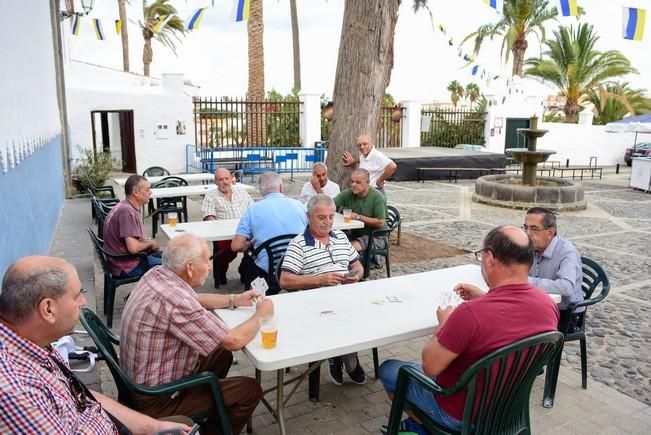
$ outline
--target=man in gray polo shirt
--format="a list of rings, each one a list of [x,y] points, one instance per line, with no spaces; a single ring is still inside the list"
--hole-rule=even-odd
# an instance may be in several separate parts
[[[317,194],[309,200],[307,206],[308,226],[303,233],[296,236],[288,246],[281,269],[280,282],[281,289],[292,290],[299,290],[357,282],[363,275],[363,267],[359,260],[359,256],[343,232],[336,230],[332,230],[334,220],[335,206],[331,198],[323,194]],[[343,368],[345,368],[352,381],[358,384],[362,384],[367,380],[364,372],[355,353],[329,359],[329,369],[330,377],[336,385],[343,385]]]

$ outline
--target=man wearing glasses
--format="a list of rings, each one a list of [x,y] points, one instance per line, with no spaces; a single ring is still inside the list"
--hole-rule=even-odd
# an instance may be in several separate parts
[[[544,290],[548,293],[561,295],[561,301],[558,305],[561,316],[559,325],[563,325],[571,314],[566,310],[569,304],[583,300],[582,282],[583,274],[580,254],[572,243],[557,234],[556,216],[551,210],[535,206],[527,211],[523,228],[532,241],[535,251],[534,261],[529,272],[529,283]],[[576,326],[576,314],[569,321],[570,329]]]
[[[336,205],[328,195],[318,194],[309,199],[307,206],[308,225],[304,232],[293,239],[288,246],[281,269],[280,285],[283,290],[299,290],[357,282],[363,276],[363,267],[359,260],[359,255],[342,231],[332,230]],[[343,385],[343,367],[354,383],[365,384],[366,376],[355,352],[338,357],[329,359],[329,373],[332,380],[336,385]]]
[[[69,262],[53,257],[33,256],[20,259],[10,266],[3,279],[0,297],[0,411],[0,433],[27,433],[60,434],[83,433],[118,434],[118,426],[124,426],[133,433],[151,433],[180,427],[185,434],[190,428],[179,423],[159,421],[132,410],[97,392],[88,390],[75,376],[61,356],[49,345],[71,331],[78,321],[81,309],[86,302],[76,270]]]

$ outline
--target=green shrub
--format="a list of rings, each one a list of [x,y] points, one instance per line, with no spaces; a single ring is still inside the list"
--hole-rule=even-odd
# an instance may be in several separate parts
[[[83,149],[78,146],[81,157],[76,162],[75,173],[81,184],[86,190],[89,186],[86,180],[86,176],[96,185],[100,186],[104,184],[107,179],[109,174],[114,167],[118,167],[121,163],[108,152],[103,152],[95,154],[92,149]]]

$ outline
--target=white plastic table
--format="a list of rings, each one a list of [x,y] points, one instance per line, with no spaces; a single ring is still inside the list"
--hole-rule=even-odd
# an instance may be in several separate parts
[[[160,226],[163,233],[169,240],[179,235],[186,233],[194,234],[207,241],[212,241],[231,240],[235,235],[239,219],[227,219],[223,220],[201,221],[197,222],[179,223],[173,228],[168,224],[164,224]],[[349,223],[345,223],[341,214],[336,213],[333,228],[339,230],[363,228],[364,224],[360,221],[353,220]]]
[[[197,195],[202,195],[214,190],[218,187],[213,184],[209,185],[196,185],[180,186],[161,188],[151,188],[151,198],[158,198],[175,197]]]
[[[195,182],[214,181],[214,175],[210,173],[187,173],[185,174],[173,174],[165,176],[156,176],[146,177],[148,181],[152,184],[170,176],[178,177],[183,179],[189,183]],[[121,177],[113,180],[114,183],[119,186],[124,186],[126,183],[127,177]]]

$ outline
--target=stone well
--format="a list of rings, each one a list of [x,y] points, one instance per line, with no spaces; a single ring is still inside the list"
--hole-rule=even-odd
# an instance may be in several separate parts
[[[473,201],[496,206],[519,209],[527,209],[534,206],[538,206],[556,210],[581,210],[586,208],[586,201],[584,197],[584,189],[583,185],[572,180],[567,180],[548,177],[538,177],[536,186],[522,185],[520,177],[508,175],[488,175],[477,179],[475,185],[475,192],[472,197]]]

